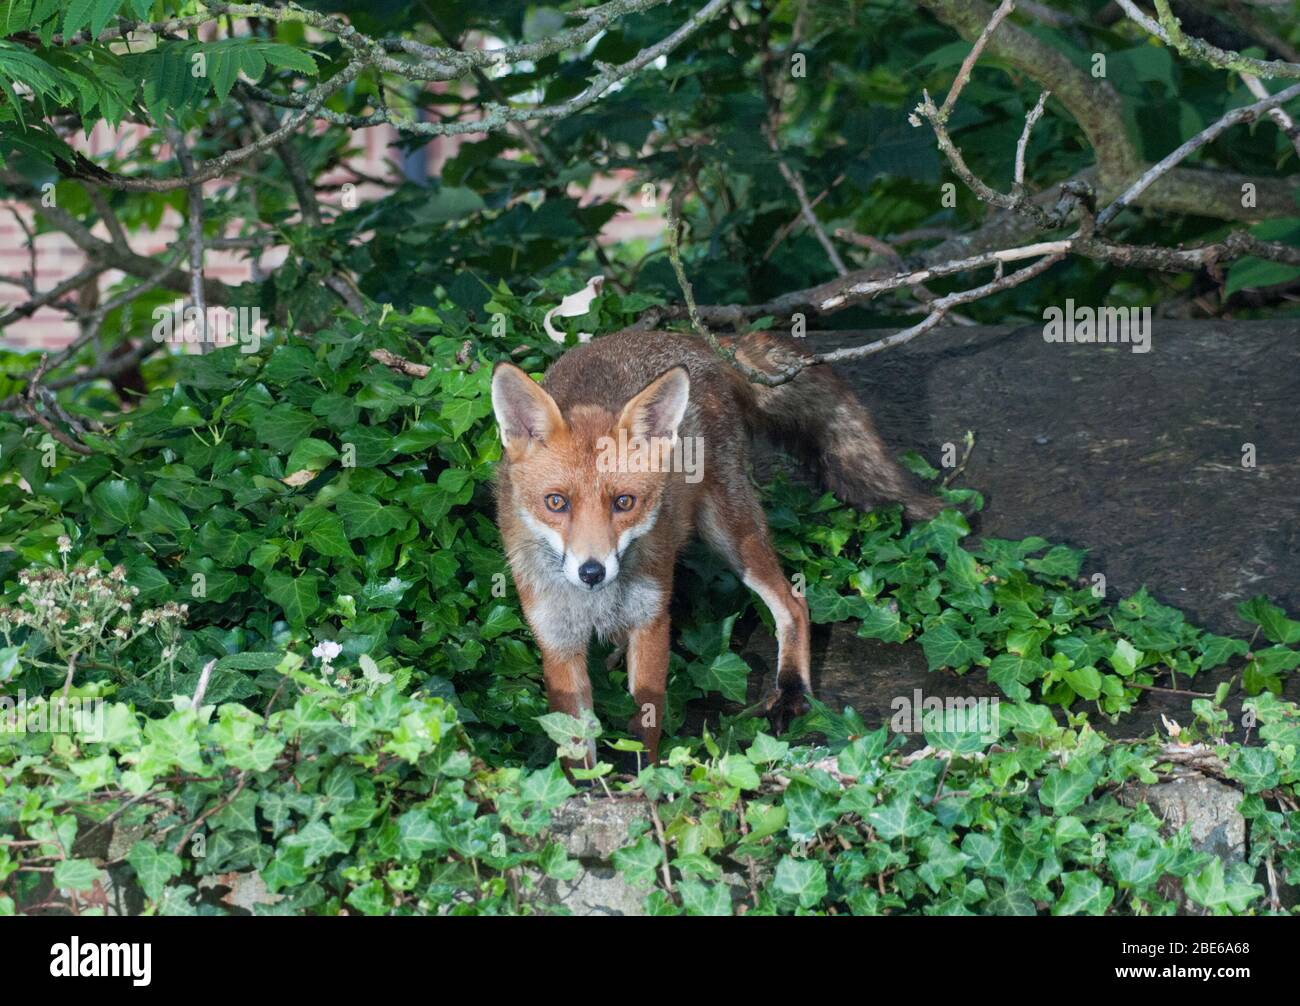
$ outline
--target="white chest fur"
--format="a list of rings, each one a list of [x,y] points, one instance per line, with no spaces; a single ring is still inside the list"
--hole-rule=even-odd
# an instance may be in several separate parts
[[[629,631],[650,621],[659,614],[665,601],[658,585],[633,569],[626,569],[614,580],[594,590],[572,584],[540,548],[527,554],[514,556],[515,573],[531,587],[532,601],[526,612],[531,627],[541,643],[560,652],[584,651],[593,634],[605,641],[622,641]]]

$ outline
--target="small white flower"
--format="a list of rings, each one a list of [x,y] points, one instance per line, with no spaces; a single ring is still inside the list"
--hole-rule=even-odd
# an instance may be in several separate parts
[[[328,664],[340,655],[342,651],[341,645],[333,641],[325,640],[314,647],[311,652],[313,656]]]
[[[59,554],[68,555],[72,549],[72,543],[70,537],[63,535],[58,537],[57,542]]]

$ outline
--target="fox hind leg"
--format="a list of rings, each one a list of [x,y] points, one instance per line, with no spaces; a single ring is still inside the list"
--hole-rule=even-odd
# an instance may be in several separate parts
[[[728,561],[742,581],[762,599],[776,622],[778,650],[776,689],[767,700],[767,711],[774,730],[782,733],[795,718],[808,710],[807,698],[811,695],[810,619],[805,599],[795,591],[783,570],[771,544],[765,519],[757,498],[747,489],[742,498],[711,499],[702,514],[701,527],[706,542]]]

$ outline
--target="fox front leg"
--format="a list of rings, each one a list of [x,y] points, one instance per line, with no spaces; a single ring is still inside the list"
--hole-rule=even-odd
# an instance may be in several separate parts
[[[650,621],[634,629],[630,634],[627,653],[629,690],[638,708],[629,723],[629,731],[641,740],[647,751],[651,763],[657,762],[662,731],[666,685],[668,675],[670,638],[668,613],[666,609]]]
[[[561,653],[542,646],[544,678],[549,708],[554,712],[561,712],[580,719],[584,711],[592,711],[592,694],[587,668],[585,652]],[[597,760],[595,741],[589,741],[587,757],[580,761],[566,758],[565,763],[568,768],[594,768]]]

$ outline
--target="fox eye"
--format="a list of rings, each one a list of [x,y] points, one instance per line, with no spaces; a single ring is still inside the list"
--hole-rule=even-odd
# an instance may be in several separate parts
[[[636,500],[634,496],[627,494],[622,494],[613,499],[613,507],[615,511],[622,512],[630,511],[634,507]]]
[[[566,497],[558,493],[550,493],[545,496],[545,504],[548,510],[555,513],[561,513],[566,512],[569,508],[569,502]]]

